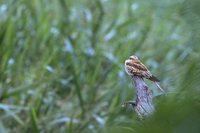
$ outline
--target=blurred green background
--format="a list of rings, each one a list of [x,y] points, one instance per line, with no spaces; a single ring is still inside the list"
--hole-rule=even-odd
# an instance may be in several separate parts
[[[165,1],[155,0],[44,0],[0,0],[0,133],[105,133],[171,133],[200,133],[200,43],[200,0],[167,0]],[[138,119],[136,114],[131,107],[125,108],[121,108],[121,103],[132,99],[134,95],[130,77],[125,73],[123,65],[124,61],[132,54],[136,54],[149,69],[157,76],[161,79],[161,85],[168,94],[163,96],[152,83],[147,81],[148,87],[154,91],[154,105],[156,109],[153,115],[142,121]]]

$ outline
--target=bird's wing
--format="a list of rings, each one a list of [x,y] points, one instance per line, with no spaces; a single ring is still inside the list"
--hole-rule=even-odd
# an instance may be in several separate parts
[[[143,64],[138,60],[134,61],[132,62],[134,63],[131,63],[133,67],[134,67],[140,70],[145,71],[149,71],[144,64]]]
[[[145,77],[148,77],[151,81],[158,82],[160,81],[158,78],[151,74],[151,72],[147,69],[145,65],[143,64],[138,60],[139,61],[137,61],[134,63],[132,64],[138,64],[138,66],[141,66],[137,69],[143,70],[143,74],[147,76]]]
[[[152,75],[150,71],[149,71],[145,65],[138,60],[135,60],[133,64],[132,62],[133,66],[134,67],[138,69],[138,70],[142,71],[143,75],[146,75],[143,77],[149,78],[153,77],[151,76],[156,77]]]

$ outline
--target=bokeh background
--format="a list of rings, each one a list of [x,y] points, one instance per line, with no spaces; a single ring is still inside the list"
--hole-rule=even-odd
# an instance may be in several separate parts
[[[157,0],[46,0],[0,0],[0,133],[105,133],[148,133],[200,133],[200,127],[200,29],[200,0],[167,0],[163,1]],[[154,105],[156,110],[152,116],[143,120],[139,120],[134,110],[130,107],[122,109],[121,104],[125,101],[132,100],[135,93],[132,86],[130,77],[125,73],[123,63],[132,54],[137,55],[142,61],[155,75],[161,79],[161,85],[168,94],[163,96],[152,82],[146,81],[149,87],[154,93]]]

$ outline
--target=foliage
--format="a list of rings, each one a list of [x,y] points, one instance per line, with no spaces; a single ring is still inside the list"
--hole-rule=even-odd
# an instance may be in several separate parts
[[[73,133],[76,132],[92,133],[101,132],[145,132],[163,132],[190,132],[198,133],[200,130],[199,126],[200,108],[199,88],[200,70],[200,53],[199,37],[200,31],[200,2],[197,0],[186,1],[182,0],[177,1],[169,0],[165,1],[153,0],[146,1],[118,0],[94,0],[96,1],[84,0],[80,1],[76,0],[0,0],[0,7],[0,111],[0,132],[4,133],[31,132],[61,132]],[[155,113],[145,120],[139,121],[135,113],[131,108],[125,109],[120,106],[122,102],[132,99],[133,95],[131,81],[128,75],[125,74],[123,66],[124,60],[132,54],[138,55],[151,71],[161,79],[161,85],[168,93],[166,96],[160,95],[153,84],[147,81],[149,86],[154,92],[154,101],[156,108]]]

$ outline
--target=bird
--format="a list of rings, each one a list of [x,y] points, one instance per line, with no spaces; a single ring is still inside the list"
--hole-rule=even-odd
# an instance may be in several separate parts
[[[127,59],[125,61],[125,70],[128,75],[132,76],[136,76],[147,79],[154,82],[159,89],[163,92],[165,91],[160,87],[160,85],[158,84],[160,81],[157,77],[152,74],[151,73],[144,64],[140,61],[136,55],[132,55]]]

